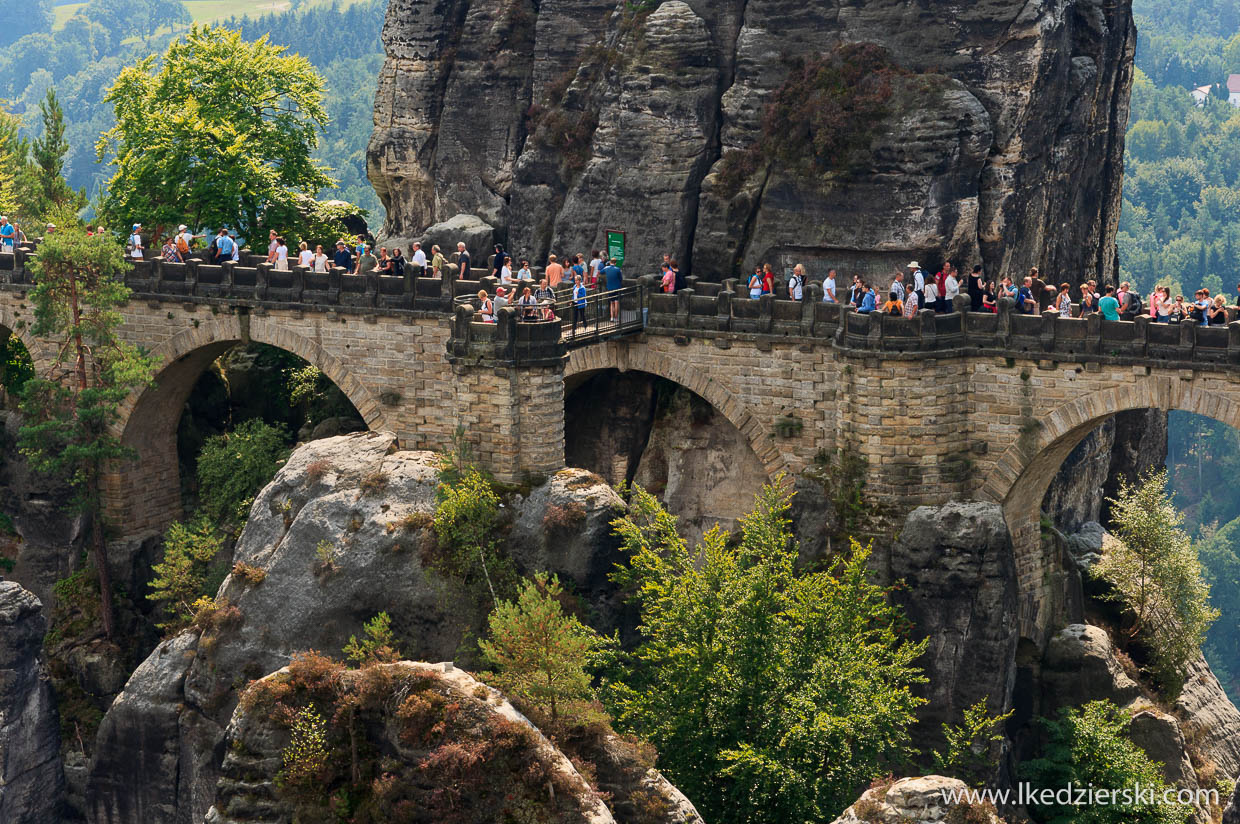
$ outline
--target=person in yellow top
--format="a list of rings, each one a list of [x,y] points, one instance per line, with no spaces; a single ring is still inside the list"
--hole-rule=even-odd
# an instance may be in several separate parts
[[[903,315],[904,309],[903,303],[899,298],[896,292],[892,291],[889,295],[889,299],[883,305],[881,309],[882,313],[886,314],[899,316]]]
[[[442,267],[446,261],[438,245],[432,246],[432,258],[430,266],[432,277],[440,277]]]

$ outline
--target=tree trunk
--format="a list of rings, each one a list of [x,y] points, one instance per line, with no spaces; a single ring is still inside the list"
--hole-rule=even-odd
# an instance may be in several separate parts
[[[100,613],[105,635],[109,641],[114,640],[113,593],[101,508],[99,504],[98,484],[97,479],[92,479],[90,483],[91,507],[92,557],[97,569],[100,591]]]

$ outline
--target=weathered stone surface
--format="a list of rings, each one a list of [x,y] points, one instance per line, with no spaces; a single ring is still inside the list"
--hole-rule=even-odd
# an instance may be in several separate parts
[[[961,780],[935,775],[921,777],[902,778],[887,786],[880,786],[866,791],[857,802],[848,808],[833,824],[934,824],[947,821],[958,805],[949,804],[946,799],[950,793],[962,793],[969,787]],[[959,811],[949,820],[965,820],[979,824],[1002,824],[994,812],[976,806],[965,819]]]
[[[1188,737],[1196,738],[1199,751],[1216,765],[1225,776],[1240,777],[1240,712],[1229,699],[1204,658],[1199,656],[1187,666],[1185,685],[1175,703],[1176,713],[1186,720],[1180,723]]]
[[[200,820],[212,803],[223,755],[223,736],[241,684],[284,666],[295,652],[313,648],[335,656],[375,613],[388,612],[408,654],[446,660],[470,652],[461,642],[483,617],[484,606],[463,595],[458,585],[423,567],[422,553],[432,539],[426,524],[434,509],[439,457],[429,452],[396,451],[393,435],[373,432],[314,441],[296,449],[273,481],[257,496],[233,559],[264,571],[261,582],[255,585],[239,574],[229,575],[216,595],[237,612],[221,612],[216,625],[201,636],[193,630],[162,646],[139,668],[107,716],[99,736],[91,778],[91,806],[96,824],[176,824]],[[551,570],[609,603],[605,575],[617,558],[605,525],[620,499],[589,473],[568,470],[536,489],[510,514],[519,571]],[[578,504],[582,517],[557,515],[550,535],[537,541],[533,534],[545,526],[550,506],[576,510]],[[134,747],[143,749],[142,771],[133,775]],[[321,560],[329,553],[333,559],[330,569]]]
[[[481,266],[495,244],[495,229],[474,215],[458,214],[447,220],[428,227],[422,235],[421,242],[429,258],[432,246],[438,245],[446,259],[451,260],[453,254],[457,252],[457,242],[464,242],[468,251]],[[461,277],[467,277],[467,273],[462,273]]]
[[[1221,824],[1240,824],[1240,783],[1238,783],[1230,801],[1227,805],[1223,815]]]
[[[1184,738],[1177,720],[1172,716],[1153,708],[1139,710],[1133,715],[1128,737],[1153,760],[1161,764],[1164,778],[1170,783],[1183,788],[1196,788],[1198,784],[1191,760],[1186,752]]]
[[[388,210],[385,234],[409,238],[450,215],[473,213],[492,225],[518,254],[597,249],[605,229],[628,229],[630,265],[645,270],[665,251],[689,262],[697,275],[717,278],[761,260],[884,271],[903,257],[982,259],[995,277],[1039,264],[1044,270],[1112,276],[1134,35],[1129,3],[1107,4],[1094,0],[991,1],[910,8],[906,3],[772,0],[666,0],[647,12],[607,0],[394,2],[383,30],[387,58],[376,95],[376,128],[368,150],[369,174]],[[753,178],[735,197],[718,185],[719,158],[758,140],[764,109],[789,72],[783,56],[809,56],[845,42],[877,42],[916,77],[897,81],[891,114],[876,132],[864,162],[829,183],[776,170]]]
[[[1141,696],[1140,686],[1126,674],[1115,656],[1115,649],[1106,631],[1099,627],[1073,623],[1052,637],[1043,658],[1042,687],[1047,702],[1043,713],[1053,717],[1053,711],[1060,707],[1076,706],[1093,700],[1109,700],[1124,706]]]
[[[1017,592],[1011,540],[1000,506],[991,503],[953,503],[940,507],[918,507],[908,517],[888,560],[890,581],[903,581],[896,599],[903,606],[918,638],[929,638],[929,647],[920,662],[930,682],[922,687],[929,702],[920,712],[919,735],[935,741],[942,723],[957,723],[964,709],[985,699],[992,712],[1001,711],[1007,699],[1019,630],[1017,623]]]
[[[59,756],[59,723],[53,693],[41,659],[42,640],[48,626],[39,599],[14,581],[0,581],[0,820],[8,824],[43,824],[59,819],[64,792],[64,778]]]

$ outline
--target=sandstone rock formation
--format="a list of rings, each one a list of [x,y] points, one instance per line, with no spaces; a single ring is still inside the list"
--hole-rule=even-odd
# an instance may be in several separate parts
[[[692,543],[715,524],[733,530],[738,518],[751,510],[755,494],[769,478],[745,436],[707,401],[668,381],[645,374],[608,372],[590,377],[571,391],[566,403],[566,462],[595,472],[607,483],[635,482],[656,495],[678,519],[682,534]]]
[[[568,758],[502,695],[451,664],[426,664],[406,661],[341,672],[322,662],[296,661],[250,686],[227,727],[227,747],[215,801],[205,818],[206,824],[232,824],[288,821],[299,805],[308,810],[327,806],[331,785],[354,771],[353,784],[372,778],[369,794],[359,802],[381,820],[390,813],[421,813],[430,822],[451,811],[453,821],[486,823],[519,813],[527,821],[604,824],[634,820],[612,812],[599,792],[608,793],[611,808],[641,792],[647,821],[671,824],[702,824],[689,801],[649,767],[630,775],[630,786],[592,786]],[[308,786],[295,793],[295,783],[275,784],[290,737],[290,720],[310,705],[322,715],[327,748],[337,745],[339,722],[331,710],[348,702],[356,716],[355,732],[362,758],[339,752]],[[596,764],[597,756],[578,754],[578,762]],[[648,817],[651,809],[662,809],[662,815]]]
[[[987,503],[953,503],[940,507],[918,507],[908,517],[887,561],[889,580],[902,582],[895,595],[920,638],[928,638],[930,644],[920,662],[929,680],[924,687],[928,703],[921,711],[920,738],[937,743],[941,723],[957,723],[965,708],[984,700],[995,714],[1002,712],[1011,683],[1019,631],[1017,623],[1017,591],[1011,541],[1000,505]]]
[[[200,820],[212,802],[222,760],[224,735],[241,685],[284,666],[295,652],[313,648],[335,656],[365,621],[386,610],[409,655],[444,660],[471,654],[464,633],[477,626],[484,609],[450,580],[423,567],[423,552],[430,550],[429,515],[434,511],[438,458],[432,453],[394,451],[395,437],[374,432],[319,440],[296,449],[274,480],[257,496],[233,559],[259,572],[233,572],[217,594],[226,602],[210,619],[205,632],[195,628],[160,646],[135,672],[107,715],[97,739],[87,803],[97,824],[172,824]],[[558,475],[523,499],[515,498],[505,529],[511,529],[514,556],[522,570],[548,569],[559,573],[577,593],[598,593],[616,553],[606,525],[622,505],[614,492],[588,473],[569,471]],[[601,618],[616,624],[605,597],[599,597]],[[540,541],[531,537],[550,521],[554,528]]]
[[[64,776],[59,757],[60,742],[58,717],[52,690],[41,659],[42,640],[48,626],[39,599],[13,581],[0,581],[0,820],[8,824],[45,824],[59,819],[64,791]]]
[[[376,95],[376,126],[368,151],[369,175],[388,211],[384,232],[394,238],[417,238],[428,226],[462,213],[480,217],[521,256],[599,248],[605,229],[627,230],[629,267],[641,271],[669,251],[702,277],[718,278],[767,260],[781,267],[801,260],[819,275],[827,267],[886,273],[912,256],[936,266],[944,255],[984,263],[994,277],[1038,264],[1046,271],[1112,277],[1115,266],[1114,236],[1119,215],[1122,153],[1135,37],[1129,4],[1090,0],[990,0],[965,4],[846,3],[839,0],[542,0],[451,0],[437,4],[391,0],[383,35],[387,56]],[[796,59],[813,57],[849,43],[875,43],[890,53],[898,67],[884,113],[868,129],[859,152],[821,174],[801,174],[795,163],[762,161],[738,184],[722,173],[726,157],[762,143],[765,107],[785,85]]]
[[[980,805],[950,803],[951,794],[963,792],[969,788],[961,780],[935,775],[921,777],[905,778],[867,790],[856,803],[849,807],[833,824],[933,824],[952,821],[966,821],[972,824],[1003,824],[995,812]]]

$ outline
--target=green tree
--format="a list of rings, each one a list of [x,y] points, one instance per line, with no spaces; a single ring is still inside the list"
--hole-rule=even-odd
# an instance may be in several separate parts
[[[997,716],[991,716],[988,711],[986,698],[965,709],[961,724],[955,725],[945,723],[941,726],[946,745],[944,752],[932,751],[936,772],[956,777],[973,785],[980,787],[994,778],[998,765],[994,751],[997,744],[1005,739],[1001,725],[1012,715],[1013,711]]]
[[[69,150],[69,145],[65,137],[64,113],[53,89],[49,88],[40,105],[43,133],[30,144],[31,163],[26,185],[28,190],[25,196],[25,210],[28,218],[45,218],[55,211],[80,211],[86,204],[85,194],[74,191],[63,178],[64,159]]]
[[[534,579],[526,581],[516,600],[499,602],[489,617],[489,640],[480,640],[479,645],[485,660],[497,669],[495,683],[502,689],[527,700],[549,712],[552,719],[575,714],[575,709],[594,696],[586,668],[591,651],[597,647],[598,635],[574,616],[564,614],[560,602],[563,591],[557,577],[539,573]]]
[[[853,542],[850,557],[838,560],[829,572],[801,573],[796,570],[797,548],[786,517],[790,499],[769,485],[758,494],[755,510],[742,520],[739,542],[714,528],[692,552],[676,532],[675,520],[642,488],[632,488],[629,515],[614,522],[630,564],[613,574],[640,610],[640,641],[629,664],[603,688],[604,702],[622,727],[651,741],[661,754],[660,767],[711,822],[830,821],[854,799],[859,788],[909,754],[909,728],[920,700],[911,689],[924,680],[914,663],[926,644],[905,641],[898,630],[901,614],[866,576],[870,550]]]
[[[334,182],[311,157],[328,119],[322,102],[323,80],[307,60],[268,43],[265,37],[249,43],[238,32],[194,26],[184,38],[174,41],[157,64],[153,55],[122,71],[104,98],[114,105],[116,124],[101,137],[96,150],[101,161],[111,155],[115,167],[100,213],[116,226],[138,221],[162,234],[162,228],[184,221],[195,226],[236,226],[242,235],[253,238],[262,226],[284,231],[295,228],[299,218],[296,204],[299,195],[313,195]]]
[[[359,667],[372,662],[392,662],[398,660],[400,656],[399,645],[392,633],[390,616],[385,612],[381,612],[364,624],[364,636],[360,641],[352,634],[343,649],[344,656]]]
[[[196,464],[202,510],[216,522],[235,528],[245,523],[254,498],[275,475],[289,455],[286,436],[283,427],[270,425],[259,419],[252,419],[243,422],[232,431],[206,439]]]
[[[1181,528],[1183,517],[1166,493],[1167,475],[1166,470],[1146,476],[1134,487],[1123,480],[1116,498],[1110,500],[1112,521],[1117,539],[1092,569],[1092,574],[1110,583],[1115,590],[1106,597],[1122,603],[1131,615],[1130,637],[1141,636],[1151,660],[1147,667],[1168,697],[1175,698],[1182,686],[1185,665],[1198,654],[1205,634],[1219,613],[1209,606],[1209,587],[1205,581],[1199,558],[1187,534]]]
[[[497,550],[496,528],[498,524],[500,500],[485,475],[471,465],[456,482],[441,482],[438,488],[439,501],[434,514],[432,524],[441,551],[433,566],[440,571],[467,584],[476,579],[475,570],[481,572],[494,608],[497,604],[495,577],[499,578],[502,586],[508,576],[508,570]],[[502,574],[493,577],[492,570]]]
[[[1043,755],[1022,765],[1022,775],[1037,788],[1060,789],[1066,786],[1125,791],[1138,786],[1158,793],[1167,786],[1158,765],[1124,736],[1132,722],[1126,710],[1105,700],[1063,710],[1058,720],[1041,719],[1048,737]],[[1126,804],[1122,798],[1117,803],[1086,806],[1051,805],[1035,808],[1044,824],[1184,824],[1190,811],[1184,806],[1156,803],[1132,803],[1138,800],[1131,797]]]
[[[163,559],[152,567],[153,577],[147,597],[163,606],[167,619],[158,626],[170,634],[186,626],[192,621],[195,603],[200,596],[215,594],[206,591],[212,563],[216,559],[223,542],[206,515],[200,515],[188,524],[174,522],[165,533]]]
[[[109,640],[113,637],[112,591],[104,530],[102,480],[106,466],[132,457],[132,450],[122,444],[114,430],[120,403],[132,391],[151,382],[155,363],[150,357],[118,338],[117,330],[123,320],[117,309],[131,294],[120,278],[126,265],[121,247],[105,236],[87,237],[73,230],[48,236],[30,266],[36,285],[30,295],[35,321],[31,333],[56,343],[48,373],[26,381],[21,406],[25,421],[19,432],[19,446],[35,470],[61,476],[71,484],[75,492],[72,507],[89,517],[92,554],[100,585],[102,625]]]

